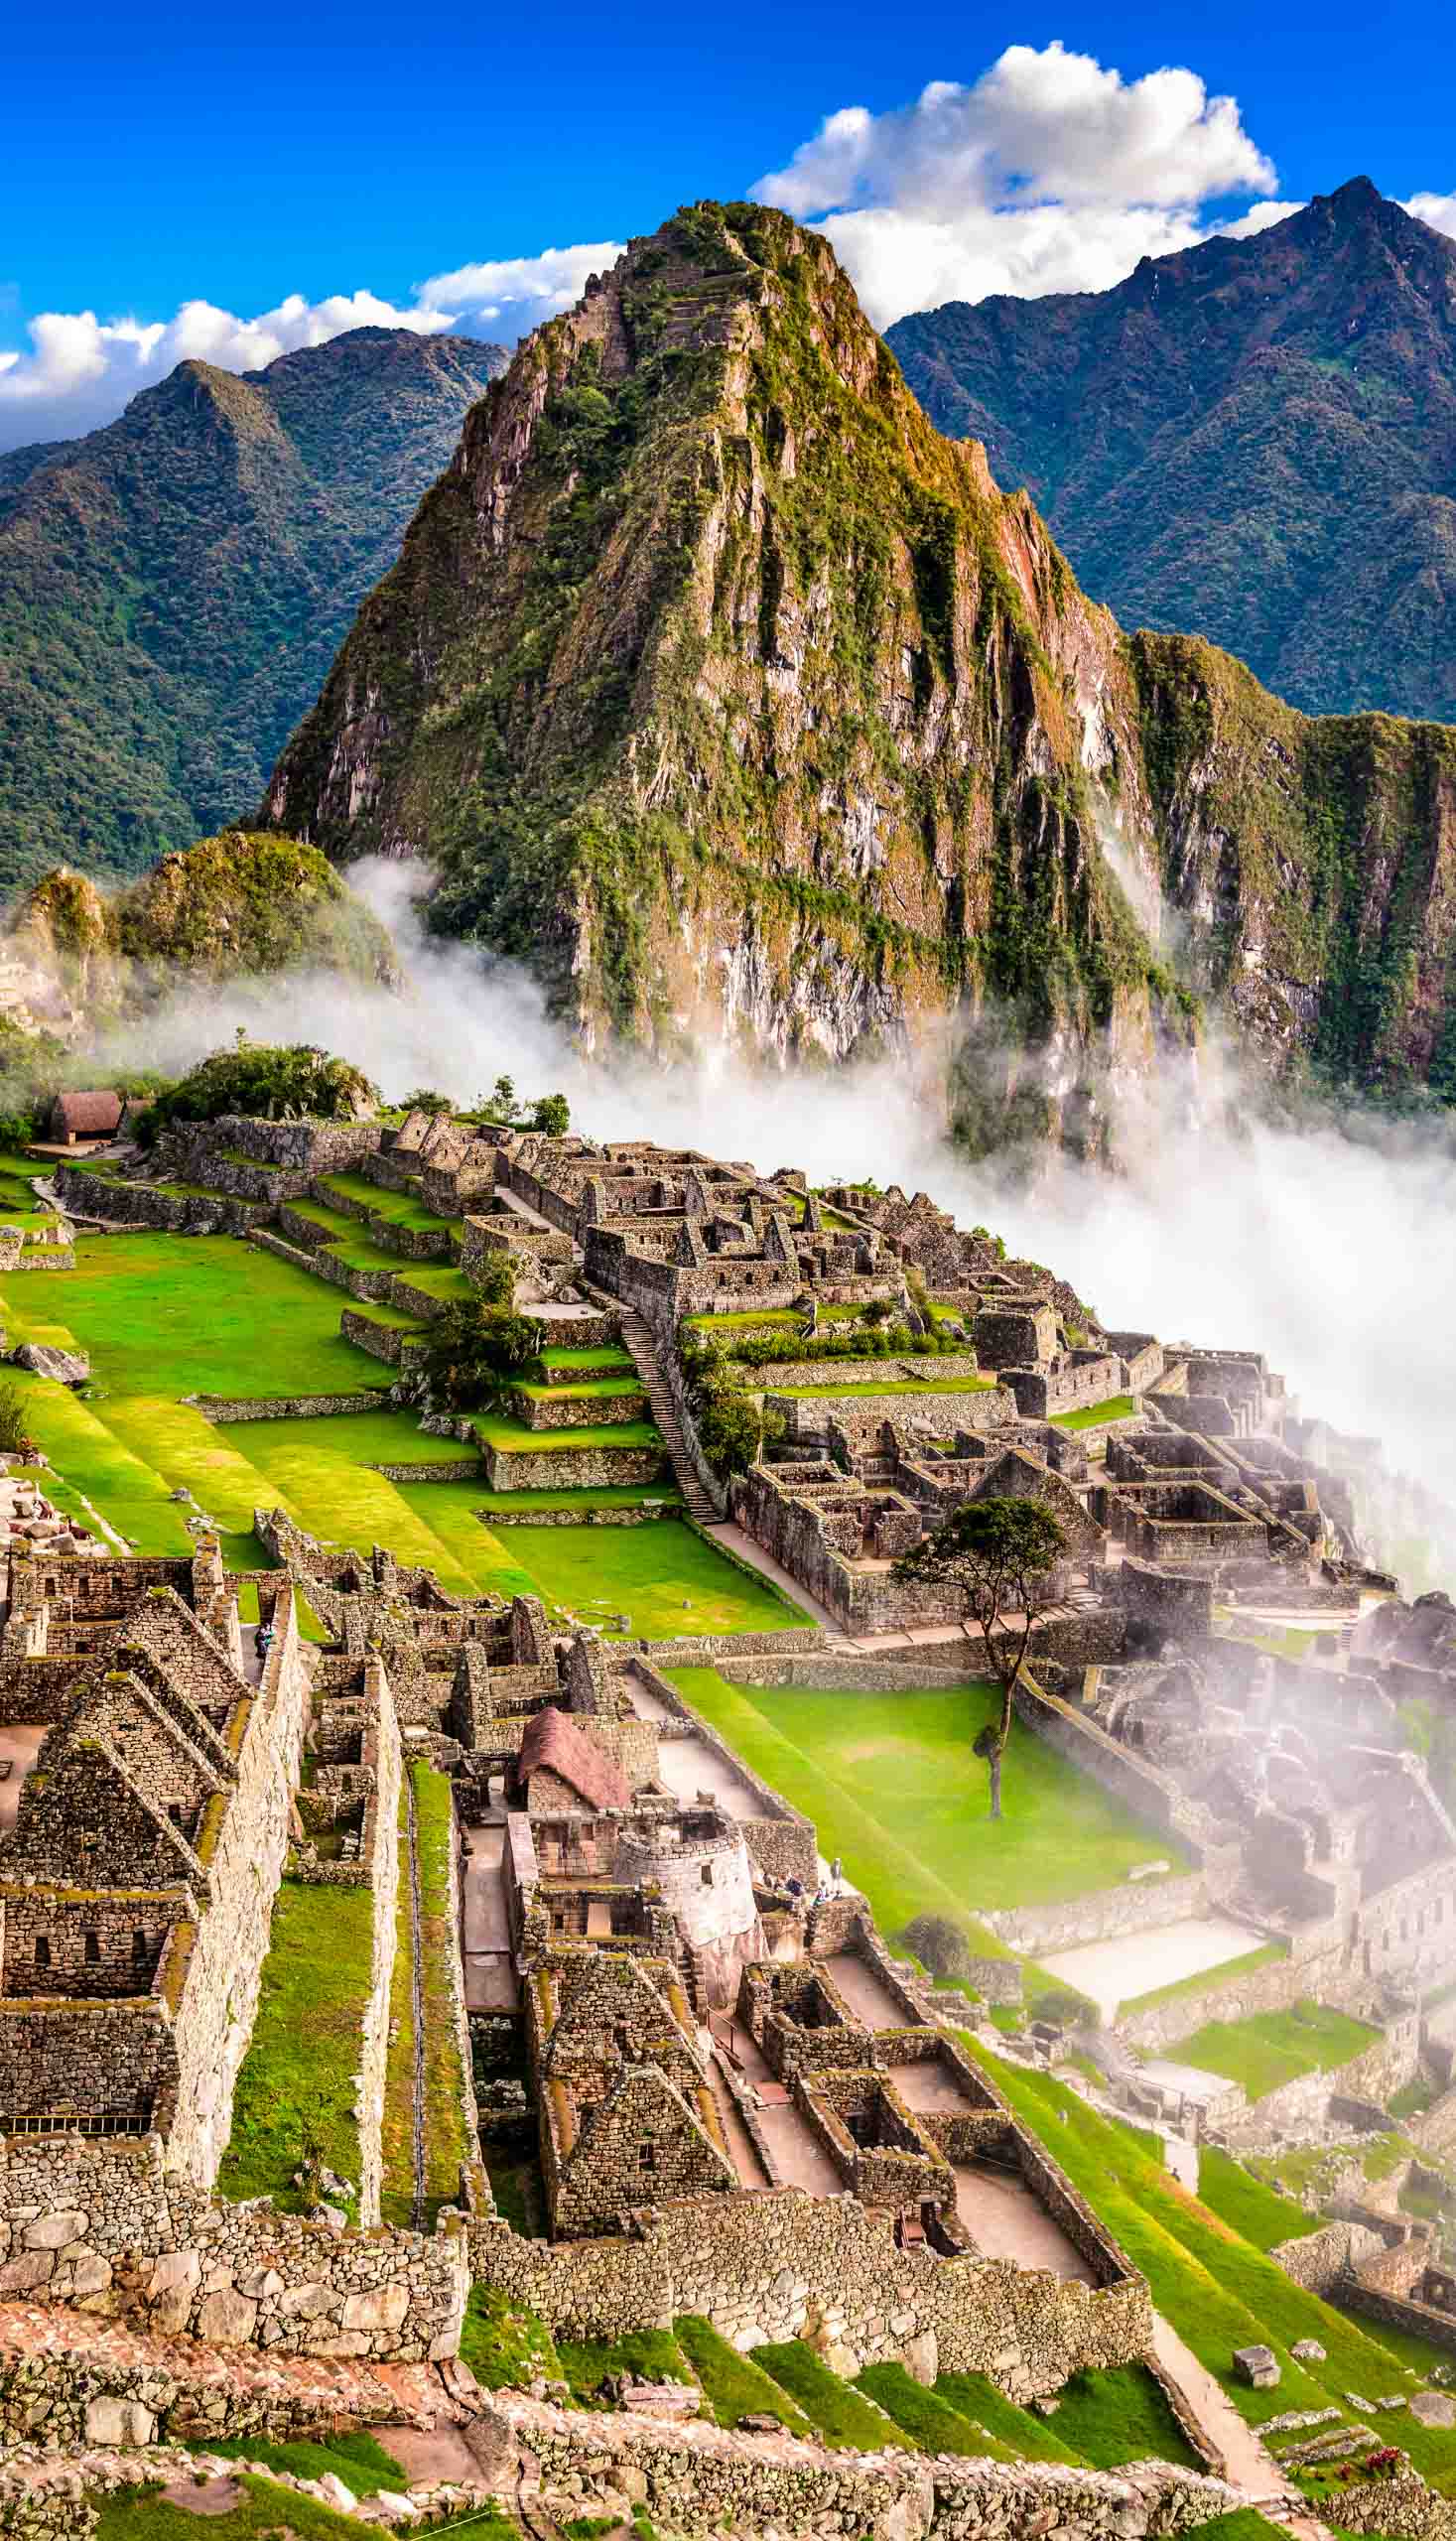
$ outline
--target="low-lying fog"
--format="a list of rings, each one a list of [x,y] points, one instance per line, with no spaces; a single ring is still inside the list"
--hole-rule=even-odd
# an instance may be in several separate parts
[[[1229,1057],[1203,1054],[1196,1083],[1162,1077],[1119,1125],[1120,1173],[1039,1157],[1029,1169],[969,1164],[944,1142],[934,1086],[891,1064],[760,1073],[719,1054],[662,1074],[641,1063],[589,1064],[547,1018],[536,987],[516,970],[421,936],[409,903],[422,869],[376,859],[349,874],[396,934],[411,977],[404,998],[309,976],[242,986],[221,997],[181,1002],[147,1024],[147,1064],[181,1066],[229,1038],[240,1023],[258,1038],[315,1040],[363,1065],[391,1100],[422,1084],[469,1104],[507,1073],[523,1096],[565,1091],[578,1129],[603,1137],[642,1136],[772,1168],[797,1163],[818,1183],[858,1175],[924,1189],[967,1224],[982,1223],[1073,1282],[1108,1324],[1177,1339],[1262,1350],[1306,1408],[1343,1429],[1382,1437],[1389,1462],[1456,1506],[1456,1140],[1434,1127],[1413,1128],[1331,1107],[1292,1123],[1261,1119]],[[1456,1539],[1414,1575],[1415,1587],[1456,1579]]]

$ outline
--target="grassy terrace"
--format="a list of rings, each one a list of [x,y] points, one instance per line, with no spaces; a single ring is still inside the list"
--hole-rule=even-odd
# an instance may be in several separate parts
[[[1179,2046],[1179,2061],[1226,2076],[1243,2085],[1251,2100],[1316,2070],[1331,2070],[1346,2063],[1377,2042],[1381,2033],[1370,2025],[1306,2000],[1285,2011],[1254,2014],[1239,2022],[1208,2022]]]
[[[1101,1404],[1080,1408],[1071,1412],[1053,1416],[1052,1423],[1069,1431],[1075,1431],[1125,1418],[1135,1413],[1136,1405],[1132,1397],[1125,1394],[1108,1400]]]
[[[816,1819],[823,1851],[843,1856],[849,1876],[867,1894],[882,1930],[892,1938],[919,1912],[951,1913],[964,1924],[980,1910],[1058,1902],[1121,1882],[1133,1864],[1156,1855],[1187,1867],[1167,1837],[1117,1805],[1017,1722],[1013,1723],[1004,1766],[1002,1820],[989,1819],[987,1770],[972,1752],[973,1739],[998,1705],[998,1693],[985,1682],[938,1690],[885,1694],[730,1685],[713,1669],[673,1672],[689,1700],[781,1794]]]
[[[275,1903],[257,2017],[236,2084],[231,2135],[217,2183],[222,2195],[236,2200],[270,2194],[282,2210],[302,2211],[313,2200],[289,2183],[309,2152],[349,2184],[348,2211],[355,2216],[360,2170],[354,2103],[363,2014],[371,1982],[372,1900],[368,1890],[303,1886],[284,1880]]]
[[[459,2199],[462,2168],[469,2151],[463,2113],[463,2086],[448,1961],[457,1944],[449,1908],[449,1869],[454,1817],[450,1779],[421,1758],[409,1768],[414,1797],[421,1924],[421,1973],[425,2036],[423,2222],[431,2230],[441,2209]],[[413,2121],[416,2073],[413,1924],[406,1840],[407,1811],[403,1793],[400,1805],[401,1868],[391,1999],[391,2032],[385,2093],[383,2220],[404,2226],[414,2220],[415,2197]]]
[[[585,1348],[549,1347],[541,1353],[541,1363],[546,1369],[565,1372],[580,1371],[585,1375],[614,1373],[618,1371],[635,1373],[635,1364],[626,1351],[610,1345]]]
[[[378,1185],[361,1175],[343,1172],[321,1177],[321,1188],[366,1207],[373,1216],[388,1224],[412,1231],[427,1230],[456,1231],[462,1221],[444,1217],[433,1211],[417,1196]]]
[[[553,1385],[534,1381],[524,1381],[514,1388],[515,1393],[535,1402],[578,1402],[621,1398],[632,1393],[645,1402],[645,1391],[629,1362],[627,1368],[615,1375],[584,1376],[581,1381]]]
[[[484,1413],[475,1416],[471,1423],[479,1442],[517,1454],[535,1454],[548,1456],[583,1448],[619,1447],[661,1448],[662,1439],[654,1424],[641,1420],[578,1427],[557,1431],[534,1431],[506,1414]]]
[[[586,1622],[601,1620],[613,1629],[617,1613],[626,1614],[633,1637],[770,1631],[804,1624],[806,1616],[766,1581],[737,1567],[694,1529],[676,1521],[633,1528],[502,1529],[518,1558],[531,1572],[546,1600],[577,1613]]]
[[[1298,2287],[1239,2226],[1177,2185],[1137,2130],[1099,2115],[1050,2076],[1006,2064],[968,2039],[968,2049],[987,2069],[1025,2125],[1046,2144],[1149,2282],[1155,2304],[1221,2384],[1243,2417],[1257,2424],[1283,2411],[1337,2405],[1345,2414],[1347,2390],[1379,2395],[1400,2381],[1392,2356],[1426,2376],[1444,2352],[1393,2331],[1370,2331]],[[1422,2427],[1402,2412],[1397,2439],[1427,2477],[1456,2474],[1456,2433]],[[1282,2370],[1278,2388],[1257,2392],[1231,2379],[1233,2350],[1257,2341],[1272,2344]],[[1325,2364],[1300,2365],[1288,2353],[1293,2342],[1312,2338],[1328,2350]],[[1267,2210],[1261,2210],[1260,2238],[1268,2226]]]
[[[790,1386],[772,1385],[770,1392],[788,1399],[824,1398],[858,1400],[914,1394],[973,1394],[995,1389],[995,1377],[938,1375],[934,1358],[925,1358],[916,1363],[926,1374],[854,1383],[829,1382]]]

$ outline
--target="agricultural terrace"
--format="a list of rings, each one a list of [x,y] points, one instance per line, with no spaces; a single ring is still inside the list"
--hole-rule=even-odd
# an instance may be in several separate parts
[[[469,1449],[421,1431],[414,1414],[388,1403],[389,1371],[340,1334],[341,1291],[298,1266],[236,1239],[132,1232],[78,1240],[75,1270],[62,1277],[17,1273],[0,1281],[0,1317],[12,1345],[27,1338],[86,1354],[92,1380],[80,1393],[17,1370],[32,1432],[54,1467],[58,1503],[82,1519],[92,1512],[138,1554],[176,1554],[189,1548],[183,1488],[218,1526],[229,1565],[255,1569],[267,1561],[252,1530],[255,1509],[278,1506],[318,1538],[363,1551],[383,1542],[403,1561],[431,1566],[451,1593],[540,1594],[551,1611],[634,1634],[759,1631],[802,1620],[794,1606],[673,1516],[633,1528],[589,1523],[600,1506],[672,1505],[673,1489],[552,1490],[551,1446],[562,1437],[629,1444],[656,1436],[640,1422],[582,1432],[530,1432],[509,1418],[481,1417],[479,1432],[535,1454],[541,1487],[492,1494],[480,1480],[438,1482],[431,1473],[458,1465]],[[376,1394],[378,1410],[213,1423],[189,1396],[257,1400]],[[582,1523],[545,1527],[510,1523],[540,1507],[580,1514]],[[558,1373],[600,1383],[602,1364]]]
[[[1133,1866],[1156,1856],[1179,1872],[1189,1866],[1164,1834],[1122,1807],[1015,1721],[1005,1755],[1002,1820],[989,1819],[987,1770],[972,1752],[975,1736],[999,1711],[999,1689],[984,1682],[913,1692],[853,1692],[728,1683],[715,1668],[689,1668],[672,1672],[687,1699],[778,1792],[816,1820],[822,1852],[842,1857],[848,1877],[866,1894],[881,1929],[893,1938],[919,1913],[951,1915],[965,1927],[983,1910],[1057,1903],[1120,1883]]]

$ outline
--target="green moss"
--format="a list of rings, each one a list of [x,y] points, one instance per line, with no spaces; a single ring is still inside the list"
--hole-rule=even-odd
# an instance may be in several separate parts
[[[830,2449],[916,2451],[919,2447],[864,2392],[839,2378],[806,2343],[794,2341],[758,2345],[753,2352],[753,2361],[787,2393]]]
[[[812,2432],[809,2420],[781,2386],[752,2359],[732,2346],[705,2318],[687,2315],[674,2322],[674,2337],[703,2388],[716,2423],[731,2430],[747,2416],[773,2416],[791,2432],[802,2437]]]

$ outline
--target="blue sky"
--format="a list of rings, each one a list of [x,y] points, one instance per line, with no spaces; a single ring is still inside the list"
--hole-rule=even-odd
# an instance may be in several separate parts
[[[360,291],[425,323],[511,334],[580,286],[577,268],[480,284],[440,292],[422,318],[417,287],[467,268],[631,235],[695,195],[765,194],[829,225],[880,324],[906,305],[992,288],[1102,287],[1145,247],[1160,253],[1255,203],[1297,202],[1362,171],[1398,198],[1456,196],[1456,51],[1439,5],[1226,7],[1213,19],[1136,7],[869,10],[846,0],[764,8],[513,11],[341,5],[102,9],[83,1],[68,12],[13,11],[8,21],[6,149],[0,156],[0,366],[3,441],[83,428],[187,348],[237,366],[373,311],[331,299]],[[899,120],[931,81],[974,90],[1010,46],[1029,49],[1009,108],[1000,82],[977,110],[977,149],[1017,123],[1057,41],[1127,91],[1170,65],[1234,101],[1241,143],[1174,113],[1159,168],[1129,167],[1120,192],[1118,134],[1101,150],[1096,85],[1065,111],[1083,129],[1069,190],[1060,138],[1023,140],[972,188],[980,214],[1035,203],[1047,215],[1003,256],[963,212],[964,134],[939,135],[925,176],[926,117]],[[40,350],[29,328],[46,315],[165,327],[192,301],[242,325],[299,303],[256,337],[221,327],[136,345],[58,330]],[[849,156],[811,148],[825,118],[855,106],[869,112]],[[1167,173],[1186,146],[1187,186]],[[1088,180],[1088,144],[1109,172]],[[809,147],[807,175],[785,175]]]

